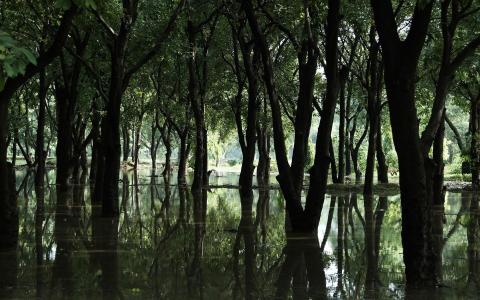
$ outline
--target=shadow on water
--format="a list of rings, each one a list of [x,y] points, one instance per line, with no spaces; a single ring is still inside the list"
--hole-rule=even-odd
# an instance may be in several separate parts
[[[79,184],[61,188],[49,184],[40,189],[33,186],[31,176],[18,185],[18,215],[2,229],[0,259],[0,298],[74,299],[78,298],[105,299],[376,299],[414,299],[429,297],[433,299],[478,299],[480,293],[479,210],[477,196],[469,192],[447,194],[444,219],[443,260],[444,286],[430,291],[405,290],[400,235],[400,209],[398,196],[365,197],[345,190],[327,197],[317,235],[298,235],[285,232],[285,206],[279,190],[255,189],[250,199],[241,199],[238,189],[216,189],[193,192],[172,184],[169,178],[124,172],[121,182],[120,216],[116,218],[101,218],[99,207],[92,205],[87,175],[79,177]]]

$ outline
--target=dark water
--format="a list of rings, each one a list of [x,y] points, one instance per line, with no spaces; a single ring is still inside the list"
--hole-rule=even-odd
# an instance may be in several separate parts
[[[116,219],[95,217],[97,208],[91,206],[89,185],[79,185],[57,194],[53,185],[46,186],[43,208],[36,196],[30,180],[22,181],[23,174],[18,177],[19,199],[19,238],[16,250],[0,254],[0,296],[4,298],[85,299],[320,299],[328,298],[353,299],[401,299],[405,298],[401,241],[399,196],[375,197],[372,209],[373,223],[366,220],[362,194],[344,193],[328,196],[323,209],[318,237],[286,237],[284,228],[285,220],[283,200],[278,190],[254,191],[255,203],[253,213],[242,212],[238,190],[219,188],[207,192],[205,200],[175,186],[165,187],[161,178],[151,178],[142,173],[135,184],[132,174],[124,175],[120,196],[121,216]],[[475,215],[470,214],[471,193],[448,193],[446,206],[445,243],[443,254],[444,286],[421,296],[436,299],[479,299],[480,291],[477,275],[478,265],[478,232],[470,226]],[[372,236],[365,236],[365,229],[373,226],[373,240],[378,237],[371,247],[378,250],[377,264],[367,264],[368,248],[365,241],[372,241]],[[219,184],[234,183],[236,178],[219,179]],[[329,211],[331,220],[328,227]]]

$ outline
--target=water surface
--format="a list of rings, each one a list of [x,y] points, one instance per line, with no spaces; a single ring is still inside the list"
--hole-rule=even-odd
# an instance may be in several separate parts
[[[116,219],[97,217],[97,208],[91,206],[89,185],[76,185],[70,190],[57,193],[54,185],[45,186],[43,204],[35,193],[31,179],[22,180],[26,174],[19,172],[17,180],[19,212],[18,245],[15,250],[0,254],[0,297],[10,299],[24,298],[65,299],[289,299],[320,299],[324,298],[357,299],[401,299],[405,297],[402,256],[399,196],[375,197],[372,209],[373,223],[366,220],[362,194],[344,192],[327,195],[317,237],[286,237],[284,203],[279,190],[254,190],[254,212],[242,212],[238,189],[218,188],[206,191],[206,198],[197,199],[187,190],[174,186],[165,186],[161,177],[151,177],[144,173],[134,180],[133,173],[125,174],[122,179],[120,197],[121,215]],[[443,265],[445,286],[430,292],[433,299],[478,299],[480,295],[478,276],[478,230],[469,225],[476,216],[470,213],[471,193],[449,193],[445,209]],[[375,257],[377,264],[369,264],[366,242],[376,240],[372,246],[379,255]],[[218,184],[235,184],[236,176],[215,179]],[[366,236],[364,232],[371,232],[374,236]]]

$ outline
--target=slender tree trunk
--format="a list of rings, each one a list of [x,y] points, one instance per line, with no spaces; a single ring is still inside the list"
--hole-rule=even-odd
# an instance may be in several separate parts
[[[338,173],[337,168],[333,143],[333,141],[331,140],[329,148],[330,163],[331,169],[331,174],[332,182],[335,183],[339,183]]]
[[[166,147],[165,158],[165,167],[163,172],[163,176],[169,178],[171,174],[171,162],[172,148],[170,138],[170,128],[167,130],[169,131],[165,140],[169,142],[164,143],[165,147]]]
[[[135,131],[134,153],[134,168],[138,170],[139,156],[141,140],[141,133],[143,122],[143,113],[141,113],[141,116],[140,116],[138,125]]]
[[[378,105],[380,105],[380,101],[377,101],[378,121],[378,126],[377,139],[376,148],[377,164],[378,162],[377,169],[377,177],[379,182],[382,183],[388,183],[388,166],[386,162],[385,154],[383,148],[382,138],[381,109]]]
[[[78,11],[78,7],[73,3],[71,7],[64,12],[59,26],[54,37],[53,42],[50,46],[43,54],[38,57],[36,65],[32,64],[27,65],[24,72],[13,78],[8,78],[5,83],[3,88],[0,92],[0,209],[0,213],[6,218],[17,210],[15,205],[15,211],[11,211],[12,207],[10,199],[14,196],[15,184],[10,192],[11,183],[15,180],[11,173],[10,164],[7,164],[7,143],[9,126],[8,111],[9,102],[19,87],[36,74],[41,68],[46,66],[58,56],[67,38],[74,17]]]
[[[12,166],[14,167],[16,166],[17,152],[18,134],[18,129],[14,129],[15,132],[14,135],[12,147]]]
[[[471,166],[472,182],[472,186],[474,191],[479,191],[480,183],[480,147],[480,143],[479,139],[480,135],[480,91],[477,99],[471,99],[470,108],[470,122],[469,129],[471,137],[470,156]]]
[[[339,134],[338,157],[338,182],[343,184],[345,180],[345,159],[346,155],[345,150],[345,121],[346,117],[345,100],[345,92],[346,84],[348,77],[348,72],[346,68],[347,67],[343,67],[340,72],[340,96],[339,100],[340,112],[339,119],[340,117],[339,124]]]
[[[329,0],[328,4],[326,42],[326,71],[327,83],[326,96],[322,108],[321,120],[318,128],[317,135],[315,159],[314,164],[310,171],[310,185],[306,201],[305,211],[309,224],[308,226],[310,231],[316,231],[320,218],[325,196],[330,158],[329,157],[329,149],[331,138],[331,134],[339,88],[338,75],[338,47],[337,43],[339,30],[340,16],[340,0]]]
[[[188,158],[189,151],[188,138],[188,133],[187,133],[180,135],[180,149],[178,155],[178,173],[177,178],[178,184],[184,186],[187,184],[186,179],[187,162]]]
[[[443,162],[445,123],[443,118],[437,132],[434,142],[433,149],[433,156],[432,160],[433,164],[432,173],[430,177],[432,181],[432,196],[430,205],[431,239],[431,248],[433,259],[433,271],[437,282],[441,282],[443,277],[443,271],[442,256],[444,241],[444,237],[443,233],[445,192],[444,183],[444,162]]]
[[[350,118],[351,110],[351,105],[352,85],[352,80],[351,80],[349,81],[348,82],[348,93],[346,101],[346,105],[345,114],[346,120],[345,131],[346,129],[345,136],[345,143],[346,141],[345,150],[345,176],[350,176],[352,171],[351,164],[351,150],[350,146],[351,142],[350,132],[351,116]]]
[[[123,145],[122,150],[123,148],[123,160],[124,162],[128,161],[128,159],[130,151],[130,137],[129,130],[127,126],[128,125],[123,125],[122,128]]]
[[[260,58],[257,47],[254,47],[252,56],[246,42],[243,37],[239,37],[240,48],[241,50],[246,74],[248,82],[248,94],[247,117],[246,121],[247,125],[245,137],[243,135],[243,131],[240,120],[240,130],[242,134],[239,138],[243,139],[242,154],[242,164],[239,181],[242,204],[242,209],[247,210],[251,210],[253,202],[253,196],[252,185],[254,168],[253,164],[254,162],[257,136],[256,133],[257,117],[258,87],[257,72],[258,70],[253,67],[258,66],[260,62]],[[237,111],[241,113],[241,106],[239,106]]]
[[[45,70],[46,69],[42,68],[39,73],[39,105],[37,121],[37,131],[35,153],[35,159],[37,166],[35,177],[35,186],[43,189],[44,184],[45,170],[45,143],[45,134],[46,112],[46,100],[48,85],[47,87]]]
[[[96,107],[96,103],[93,103],[92,108],[92,129],[91,127],[92,132],[91,155],[90,168],[89,181],[92,185],[97,179],[97,172],[99,155],[100,147],[100,116]]]
[[[373,184],[375,161],[375,156],[377,140],[378,121],[377,102],[379,100],[377,97],[378,93],[377,91],[379,87],[378,84],[378,45],[375,39],[375,30],[373,26],[370,29],[369,38],[370,42],[368,70],[368,77],[367,104],[368,108],[367,108],[370,132],[369,130],[368,147],[366,169],[365,173],[364,190],[363,192],[365,196],[372,196],[373,192]]]

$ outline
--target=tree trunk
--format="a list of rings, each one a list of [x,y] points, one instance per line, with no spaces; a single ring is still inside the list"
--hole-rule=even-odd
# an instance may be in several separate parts
[[[194,115],[195,127],[195,153],[194,176],[192,186],[192,190],[197,190],[201,188],[204,182],[205,169],[208,166],[204,166],[205,156],[208,155],[204,152],[205,146],[204,131],[205,127],[204,112],[199,95],[199,85],[197,73],[196,56],[196,46],[197,30],[194,26],[191,20],[188,20],[187,25],[187,32],[189,45],[191,52],[187,62],[189,76],[188,87],[188,97],[190,101]]]
[[[70,98],[64,86],[57,83],[56,85],[55,94],[57,117],[57,139],[56,152],[57,164],[56,183],[63,186],[68,184],[72,174],[72,166],[73,146],[72,137],[73,139],[72,126],[72,117],[69,113],[69,105]]]
[[[376,148],[377,164],[378,162],[377,169],[377,176],[378,182],[383,183],[388,183],[388,166],[386,162],[385,154],[383,149],[382,136],[381,112],[381,108],[377,106],[378,116],[378,126],[377,139]],[[377,104],[380,105],[380,101],[377,101]]]
[[[443,229],[444,217],[444,206],[446,189],[444,187],[444,164],[443,160],[445,124],[444,119],[443,119],[437,131],[433,147],[433,155],[432,162],[433,164],[432,173],[428,175],[432,182],[432,196],[430,206],[431,246],[433,265],[432,267],[435,278],[437,282],[441,282],[443,277],[442,262],[442,256],[444,241]]]
[[[310,171],[310,185],[306,201],[305,213],[309,223],[307,227],[311,231],[316,231],[318,226],[324,201],[327,183],[329,164],[330,159],[329,154],[329,149],[331,141],[331,134],[339,88],[338,75],[338,47],[337,43],[339,30],[340,16],[340,0],[329,0],[328,5],[326,39],[326,68],[325,72],[327,80],[326,96],[322,108],[321,118],[317,133],[316,150],[314,164]]]
[[[139,122],[137,127],[135,130],[134,152],[134,168],[137,169],[138,169],[139,158],[139,154],[141,141],[141,131],[143,123],[143,114],[142,112],[139,118]]]
[[[184,186],[187,184],[186,179],[187,163],[189,151],[188,138],[188,133],[187,133],[180,135],[180,149],[178,155],[178,171],[177,180],[179,185]]]
[[[46,153],[44,148],[45,146],[45,133],[46,111],[46,99],[48,87],[46,81],[46,77],[45,70],[46,69],[42,68],[39,73],[39,104],[37,122],[37,131],[35,153],[35,159],[37,166],[35,177],[35,186],[43,188],[44,184],[45,168],[45,159]]]
[[[128,125],[123,125],[122,128],[123,146],[122,148],[123,152],[123,160],[124,162],[128,161],[128,159],[130,151],[130,137],[129,130],[127,126]]]
[[[375,156],[377,139],[378,121],[378,116],[377,107],[379,82],[378,81],[378,45],[375,39],[375,30],[373,26],[370,29],[369,38],[370,42],[368,64],[368,68],[367,107],[368,105],[367,111],[370,131],[369,132],[368,147],[366,169],[365,173],[364,190],[363,192],[365,196],[373,196],[373,182],[375,162]]]
[[[169,179],[171,175],[171,156],[172,152],[171,137],[171,126],[166,127],[166,133],[162,133],[162,137],[166,152],[165,153],[165,164],[164,169],[162,174],[164,177]]]
[[[100,140],[100,116],[97,109],[95,101],[92,106],[92,126],[91,130],[92,134],[91,153],[90,169],[89,180],[90,184],[94,184],[97,179],[97,172],[99,155],[100,147],[101,147]]]
[[[339,183],[337,168],[336,162],[334,149],[333,145],[333,141],[331,139],[329,149],[330,160],[331,172],[332,183]]]
[[[239,181],[242,204],[242,210],[252,210],[253,196],[252,185],[254,168],[253,164],[254,162],[257,136],[256,133],[257,118],[258,86],[257,74],[258,70],[253,66],[258,66],[260,62],[260,59],[257,47],[253,47],[253,55],[250,54],[251,50],[243,36],[239,36],[238,38],[243,59],[245,72],[248,82],[248,99],[246,124],[247,126],[244,137],[241,119],[241,115],[239,115],[240,119],[240,123],[237,122],[237,126],[240,125],[239,132],[242,134],[238,137],[242,139],[242,163]],[[239,102],[238,105],[237,112],[241,114],[241,105]],[[241,88],[239,88],[239,94],[241,97]]]
[[[348,83],[348,93],[346,101],[346,106],[345,113],[346,121],[345,130],[346,128],[345,137],[346,146],[345,149],[345,176],[350,176],[352,172],[351,163],[351,147],[350,126],[352,118],[350,117],[351,111],[351,102],[352,88],[353,84],[351,79]]]
[[[471,166],[472,182],[472,186],[474,191],[478,191],[480,184],[480,156],[479,151],[480,147],[480,143],[479,139],[480,135],[480,90],[476,99],[470,99],[470,122],[469,129],[471,137],[470,156]]]
[[[345,151],[345,121],[346,117],[345,100],[345,94],[346,82],[348,78],[348,72],[346,68],[347,67],[343,67],[340,72],[340,96],[339,100],[340,112],[339,119],[340,117],[339,124],[339,134],[338,157],[338,183],[344,184],[345,179],[345,156],[346,158]]]

